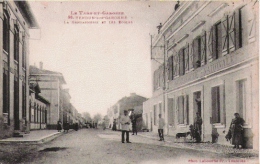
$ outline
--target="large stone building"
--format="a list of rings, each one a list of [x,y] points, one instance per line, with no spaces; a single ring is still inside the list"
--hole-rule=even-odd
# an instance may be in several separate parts
[[[257,149],[259,145],[258,140],[259,136],[258,131],[259,124],[258,117],[258,47],[259,29],[258,1],[193,1],[183,1],[177,9],[159,29],[159,33],[152,40],[152,59],[153,85],[153,97],[144,103],[144,113],[143,117],[148,128],[156,132],[158,127],[158,114],[161,113],[165,119],[167,124],[165,128],[166,134],[174,136],[176,133],[189,131],[189,125],[193,123],[196,111],[203,118],[202,133],[202,141],[217,142],[221,144],[231,144],[225,140],[225,136],[228,132],[231,121],[234,117],[234,113],[238,112],[245,120],[244,129],[244,134],[246,138],[246,147]]]
[[[41,91],[40,95],[46,99],[50,104],[49,111],[47,111],[47,128],[50,129],[56,129],[57,123],[59,120],[63,123],[64,113],[64,107],[68,110],[66,105],[70,102],[64,101],[64,97],[62,85],[66,83],[62,73],[47,70],[43,69],[43,65],[44,64],[40,63],[40,69],[35,66],[30,66],[30,81],[32,82],[36,82],[38,83],[41,90]]]
[[[5,1],[1,0],[0,3],[0,29],[1,33],[0,38],[0,50],[1,54],[0,56],[1,64],[2,69],[0,69],[0,127],[0,138],[12,136],[14,133],[17,134],[25,127],[29,128],[29,112],[28,110],[29,102],[28,98],[29,94],[29,86],[28,81],[29,69],[28,65],[29,43],[29,28],[38,28],[38,25],[33,15],[28,2],[22,1]]]

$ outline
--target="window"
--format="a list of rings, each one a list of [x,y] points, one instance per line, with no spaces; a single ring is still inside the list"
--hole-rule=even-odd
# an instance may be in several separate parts
[[[222,22],[220,22],[216,24],[215,27],[215,39],[214,37],[215,41],[214,39],[215,43],[214,47],[215,49],[215,56],[213,56],[213,59],[217,59],[222,56],[222,41],[221,37],[222,38],[221,23]]]
[[[9,117],[10,119],[9,112],[10,114],[9,109],[9,74],[8,63],[4,61],[3,62],[3,87],[2,85],[3,89],[3,113],[8,113],[8,125],[10,125],[10,121]]]
[[[161,65],[158,69],[154,71],[154,76],[152,77],[154,77],[153,81],[154,85],[154,90],[156,90],[163,87],[164,85],[164,65]]]
[[[184,54],[185,56],[184,52],[184,48],[182,48],[179,52],[179,74],[180,76],[185,74],[185,61],[184,58],[185,60]]]
[[[242,38],[243,40],[242,31],[242,9],[239,9],[238,12],[239,16],[238,17],[239,22],[238,20],[239,23],[238,26],[237,38],[238,36],[238,44],[237,48],[241,48],[243,45]]]
[[[176,52],[176,54],[174,54],[173,59],[173,65],[174,69],[173,67],[174,74],[174,77],[178,77],[179,75],[179,56]]]
[[[19,62],[19,30],[17,25],[15,25],[14,32],[14,60],[18,62]]]
[[[213,87],[212,90],[212,111],[213,123],[220,123],[220,98],[219,87]]]
[[[22,67],[26,69],[26,47],[25,36],[23,36],[23,41],[22,54]]]
[[[157,109],[155,104],[154,106],[154,125],[157,125],[157,117],[158,113],[157,115]]]
[[[237,97],[236,95],[237,99],[236,101],[237,105],[237,111],[240,115],[245,121],[246,123],[250,123],[251,115],[251,108],[247,108],[247,100],[248,98],[246,86],[247,86],[247,80],[245,79],[241,80],[240,80],[236,82],[236,89]]]
[[[170,126],[174,126],[174,119],[175,115],[173,114],[175,114],[174,107],[174,99],[170,98],[168,98],[168,122]]]
[[[4,52],[5,50],[8,54],[9,52],[9,17],[7,13],[8,12],[4,12],[3,17],[4,15],[3,26],[3,46]]]
[[[184,96],[179,96],[177,99],[177,105],[178,111],[177,109],[178,113],[178,123],[180,124],[184,124]]]
[[[159,103],[159,114],[161,114],[163,118],[162,108],[162,103]]]
[[[23,80],[22,87],[22,118],[25,118],[26,116],[26,85],[24,81]]]
[[[196,38],[193,43],[193,68],[195,69],[201,66],[201,38],[200,36]]]
[[[173,74],[173,56],[170,56],[168,59],[168,80],[173,80],[174,75]]]
[[[220,85],[220,86],[213,87],[211,90],[212,108],[212,122],[213,124],[218,123],[225,124],[225,117],[224,100],[224,85]]]

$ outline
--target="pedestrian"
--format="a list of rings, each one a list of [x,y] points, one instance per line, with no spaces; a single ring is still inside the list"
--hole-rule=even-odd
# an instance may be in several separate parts
[[[240,117],[239,113],[234,113],[235,118],[233,120],[232,118],[231,124],[229,130],[230,133],[231,131],[231,141],[232,145],[234,145],[233,149],[234,148],[235,148],[239,149],[239,145],[241,145],[243,149],[244,145],[243,129],[244,119]]]
[[[137,132],[136,121],[136,117],[134,113],[134,110],[131,114],[130,119],[131,117],[132,127],[132,134],[133,136],[135,132],[137,136]]]
[[[58,132],[61,132],[62,128],[62,124],[60,120],[57,122],[57,128]]]
[[[201,129],[202,123],[202,119],[199,113],[197,111],[196,113],[196,117],[194,119],[194,125],[193,123],[194,128],[195,138],[197,143],[201,142],[201,133],[202,133]]]
[[[76,122],[74,126],[76,127],[74,127],[77,132],[79,128],[79,126],[77,122]]]
[[[103,130],[107,129],[106,128],[105,118],[102,123]]]
[[[116,119],[114,119],[113,124],[112,130],[115,131],[117,130],[116,125]]]
[[[70,123],[66,122],[63,124],[64,132],[67,132],[68,133],[69,128],[69,124]]]
[[[122,138],[121,142],[124,143],[125,141],[125,137],[124,137],[126,133],[126,141],[127,143],[131,143],[129,140],[129,129],[130,121],[131,121],[128,115],[128,111],[126,110],[124,110],[124,115],[121,115],[120,121],[122,129],[121,128],[122,132]]]
[[[159,114],[159,119],[158,123],[159,121],[158,132],[160,140],[158,141],[164,141],[164,137],[163,130],[165,125],[165,121],[161,116],[161,114]]]

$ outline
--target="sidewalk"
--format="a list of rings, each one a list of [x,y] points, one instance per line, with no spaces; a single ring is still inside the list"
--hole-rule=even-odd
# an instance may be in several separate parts
[[[204,151],[221,154],[240,154],[240,156],[251,157],[257,157],[259,156],[259,152],[257,150],[249,149],[233,149],[233,147],[231,144],[230,146],[217,144],[215,143],[208,143],[210,142],[204,143],[195,143],[190,141],[188,137],[186,140],[186,142],[184,142],[184,139],[178,139],[177,143],[174,136],[165,136],[165,142],[164,140],[165,146],[169,145],[168,146],[180,148],[191,149],[200,151]],[[156,141],[160,142],[162,141],[157,141],[160,139],[159,138],[157,133],[149,132],[140,132],[137,134],[143,137],[149,138]]]
[[[8,138],[0,140],[0,143],[8,144],[13,143],[22,143],[39,144],[48,142],[63,134],[67,134],[62,132],[57,132],[57,130],[33,130],[32,132],[31,130],[29,134],[24,134],[24,136],[22,137],[16,137]],[[73,131],[74,130],[70,129],[69,132]]]

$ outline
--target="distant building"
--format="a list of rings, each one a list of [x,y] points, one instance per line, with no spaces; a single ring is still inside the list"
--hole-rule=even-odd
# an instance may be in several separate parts
[[[63,90],[62,85],[66,83],[62,73],[46,70],[43,69],[43,65],[44,64],[40,63],[40,68],[38,68],[34,66],[30,66],[30,81],[32,82],[36,82],[38,83],[41,90],[41,91],[40,95],[45,98],[49,103],[50,101],[50,108],[48,112],[47,113],[47,128],[50,129],[56,129],[57,123],[59,120],[63,123],[64,113],[65,107],[67,111],[67,103],[64,103],[63,94]]]
[[[0,60],[1,60],[0,65],[2,69],[0,69],[0,93],[1,97],[0,104],[0,138],[6,137],[10,137],[14,134],[18,134],[26,129],[28,132],[29,128],[29,98],[28,100],[29,92],[29,86],[28,82],[29,72],[28,60],[29,50],[29,28],[39,28],[28,2],[24,1],[0,1],[0,29],[1,33],[0,38],[0,53],[1,51]]]
[[[193,124],[194,118],[197,112],[203,119],[202,132],[202,140],[205,142],[217,142],[220,144],[230,144],[225,138],[230,126],[231,121],[234,117],[234,113],[239,113],[246,123],[244,125],[244,134],[246,141],[246,147],[250,148],[259,149],[259,145],[258,141],[259,137],[258,129],[259,121],[258,97],[259,89],[258,83],[259,45],[259,1],[182,1],[177,9],[167,20],[163,25],[158,35],[153,39],[152,48],[153,55],[162,59],[158,61],[152,61],[153,83],[153,96],[144,103],[144,115],[145,123],[153,132],[157,132],[158,126],[158,114],[162,114],[166,121],[165,133],[174,137],[178,132],[189,132],[189,124]],[[166,48],[159,51],[160,45]]]
[[[118,102],[108,109],[108,117],[111,125],[113,124],[113,120],[116,119],[117,125],[117,129],[121,129],[120,128],[119,120],[121,114],[122,116],[124,112],[124,110],[134,109],[135,107],[142,106],[143,102],[147,100],[147,98],[140,96],[135,93],[131,93],[129,97],[126,97],[126,96],[120,99]]]
[[[38,83],[34,82],[32,83],[30,83],[29,102],[29,114],[30,130],[41,129],[46,129],[48,122],[47,124],[47,119],[48,113],[50,110],[50,102],[40,95],[41,91],[39,86]]]

